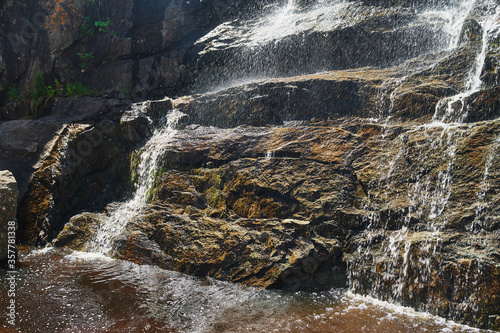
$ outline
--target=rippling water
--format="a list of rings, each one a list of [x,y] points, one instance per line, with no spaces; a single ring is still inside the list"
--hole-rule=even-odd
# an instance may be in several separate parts
[[[16,300],[18,305],[17,322],[14,332],[341,332],[486,332],[456,324],[434,316],[360,296],[339,289],[318,293],[292,293],[255,289],[209,279],[195,278],[149,266],[142,266],[97,255],[57,250],[22,251],[20,267],[17,275]],[[6,309],[8,300],[6,274],[0,273],[1,296],[0,308]],[[12,328],[3,315],[0,320],[0,332],[8,331],[1,328]]]

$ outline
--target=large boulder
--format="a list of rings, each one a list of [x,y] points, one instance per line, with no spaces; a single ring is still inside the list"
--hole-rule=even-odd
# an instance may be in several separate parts
[[[12,173],[8,171],[0,171],[0,267],[5,267],[11,254],[17,254],[16,245],[16,240],[17,226],[16,219],[18,195],[17,183]]]
[[[99,214],[91,213],[84,213],[73,216],[65,225],[64,228],[53,242],[53,246],[58,247],[65,246],[70,244],[73,249],[81,251],[85,250],[89,241],[95,234],[101,224],[102,220],[101,216]]]
[[[497,329],[499,247],[498,242],[500,198],[496,181],[499,169],[498,133],[500,123],[496,120],[458,126],[420,126],[409,123],[379,125],[363,119],[342,119],[335,121],[296,122],[277,127],[241,126],[227,129],[190,125],[174,133],[165,141],[158,141],[161,162],[148,192],[149,202],[135,218],[122,221],[121,232],[114,240],[113,256],[143,264],[153,264],[195,275],[212,277],[256,286],[302,289],[344,285],[348,274],[349,287],[356,292],[403,304],[476,326]],[[56,240],[55,244],[80,249],[92,243],[92,237],[108,217],[103,215],[87,224],[76,218]]]
[[[185,205],[185,210],[174,204],[173,206],[153,207],[144,214],[127,223],[118,237],[114,241],[114,256],[141,264],[151,264],[197,276],[208,276],[223,280],[243,283],[251,286],[294,290],[322,289],[334,287],[344,287],[346,283],[345,268],[342,263],[340,242],[322,237],[310,231],[309,221],[293,219],[249,219],[236,216],[230,217],[218,218],[218,213],[211,209],[211,217],[201,210],[193,206]],[[99,230],[100,226],[109,216],[85,213],[72,218],[52,244],[59,247],[64,246],[80,250],[89,250],[92,239]]]

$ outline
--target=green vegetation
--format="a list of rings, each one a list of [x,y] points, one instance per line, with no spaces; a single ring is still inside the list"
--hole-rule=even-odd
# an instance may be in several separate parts
[[[59,80],[55,79],[54,82],[54,87],[57,93],[58,90],[59,92],[60,90],[60,84]]]
[[[151,186],[147,191],[145,197],[146,195],[146,201],[150,203],[155,203],[157,199],[159,189],[162,184],[162,179],[165,173],[169,170],[169,166],[160,166],[154,171],[153,176],[153,182]]]
[[[110,33],[114,36],[117,37],[118,37],[118,35],[115,30],[112,29],[112,23],[108,16],[107,21],[96,21],[94,22],[94,26],[98,28],[99,32]]]
[[[138,175],[137,171],[141,160],[141,155],[139,151],[134,151],[131,153],[130,160],[131,182],[132,185],[136,183],[138,180]]]
[[[77,96],[79,97],[84,96],[93,95],[93,93],[91,89],[83,85],[82,83],[78,82],[67,82],[65,92],[66,96]]]
[[[84,23],[80,26],[79,31],[79,37],[80,39],[86,36],[92,36],[94,35],[94,31],[90,25],[89,26],[91,19],[88,15],[85,19]]]
[[[86,53],[77,53],[81,61],[80,66],[83,70],[85,68],[87,64],[87,60],[90,59],[94,58],[91,51]]]
[[[19,92],[19,89],[14,85],[12,85],[9,89],[7,93],[9,98],[12,102],[17,102],[21,100]]]
[[[28,99],[33,100],[35,100],[39,98],[50,98],[55,96],[56,94],[56,89],[50,85],[46,85],[44,76],[41,72],[37,72],[37,73],[34,78],[34,89],[30,90],[28,90],[27,95]]]
[[[100,32],[111,32],[110,28],[111,22],[111,21],[108,16],[107,21],[96,21],[94,22],[94,26],[97,27]]]
[[[55,79],[52,84],[47,84],[44,76],[41,72],[37,72],[32,81],[21,95],[19,88],[14,85],[11,86],[7,92],[7,94],[11,102],[20,102],[25,101],[29,102],[35,114],[36,114],[39,108],[52,98],[60,96],[75,97],[95,95],[95,91],[92,90],[79,82],[67,82],[66,84],[62,84],[58,79]]]
[[[125,85],[121,87],[121,91],[123,94],[128,96],[129,94],[130,96],[131,90],[130,86],[126,85]]]
[[[97,28],[98,32],[105,33],[109,33],[118,38],[117,32],[113,28],[113,24],[110,18],[108,16],[106,21],[98,20],[94,20],[93,25],[91,23],[92,19],[89,15],[84,18],[84,22],[79,28],[79,38],[81,39],[87,36],[94,37],[95,28]],[[87,1],[87,6],[95,4],[92,2]]]

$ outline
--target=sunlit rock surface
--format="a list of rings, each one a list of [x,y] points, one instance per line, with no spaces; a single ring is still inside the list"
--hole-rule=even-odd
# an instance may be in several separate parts
[[[159,173],[149,208],[128,224],[116,241],[115,256],[140,263],[155,264],[195,275],[208,276],[260,286],[294,288],[317,288],[345,283],[344,275],[348,273],[353,290],[409,305],[447,317],[485,327],[495,327],[498,304],[499,227],[500,199],[497,180],[500,161],[498,147],[499,121],[492,121],[456,126],[419,127],[412,124],[381,125],[355,118],[339,122],[327,121],[291,126],[261,128],[244,126],[228,129],[190,125],[178,133],[163,149],[164,166]],[[84,250],[80,236],[74,241],[66,235],[79,235],[88,231],[76,231],[73,219],[54,243]],[[302,266],[313,262],[311,272]],[[96,226],[83,224],[78,230]]]

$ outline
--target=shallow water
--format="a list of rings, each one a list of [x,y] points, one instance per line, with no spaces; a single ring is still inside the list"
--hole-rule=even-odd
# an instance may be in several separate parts
[[[16,328],[12,332],[336,332],[382,332],[386,333],[405,332],[485,332],[406,308],[349,293],[339,289],[318,293],[292,293],[255,289],[209,279],[195,278],[149,266],[142,266],[97,255],[57,250],[22,251],[17,277],[16,296],[17,311],[15,327],[10,326],[5,315],[0,316],[0,332],[5,332],[5,328]],[[7,275],[4,271],[0,275],[1,294],[0,309],[6,309],[9,301]]]

